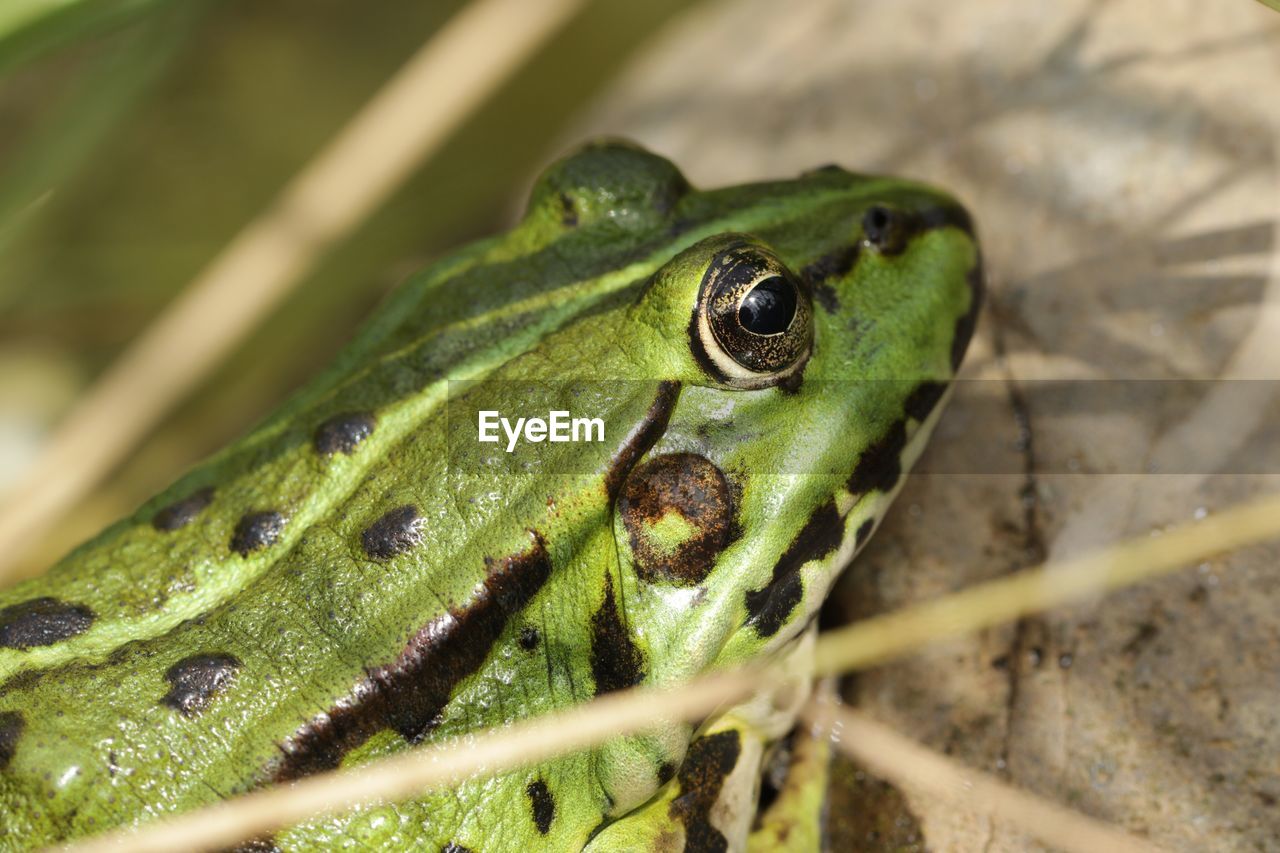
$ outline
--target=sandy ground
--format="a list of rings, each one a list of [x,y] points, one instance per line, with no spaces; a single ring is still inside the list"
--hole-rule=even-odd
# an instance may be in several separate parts
[[[671,24],[574,132],[627,135],[677,160],[696,183],[707,185],[789,174],[824,162],[927,179],[955,190],[975,211],[985,246],[991,296],[950,412],[885,527],[842,582],[839,604],[850,617],[899,606],[1039,562],[1083,552],[1123,537],[1150,534],[1280,486],[1280,402],[1274,381],[1280,366],[1280,16],[1248,0],[985,1],[979,3],[730,0],[702,6]],[[862,707],[935,748],[1178,850],[1280,850],[1280,549],[1271,545],[1207,562],[1138,589],[986,633],[859,676],[849,691]],[[1017,831],[906,791],[908,818],[929,850],[1039,850]]]

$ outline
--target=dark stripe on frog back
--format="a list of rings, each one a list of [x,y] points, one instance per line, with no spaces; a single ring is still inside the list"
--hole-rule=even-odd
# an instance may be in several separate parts
[[[345,755],[380,731],[391,728],[412,744],[428,734],[436,725],[455,688],[465,678],[479,670],[510,619],[519,613],[550,578],[552,567],[544,540],[535,532],[531,549],[499,560],[486,559],[487,574],[469,603],[434,618],[421,628],[392,663],[373,669],[327,711],[306,724],[280,745],[282,756],[266,769],[268,777],[278,782],[337,767]]]

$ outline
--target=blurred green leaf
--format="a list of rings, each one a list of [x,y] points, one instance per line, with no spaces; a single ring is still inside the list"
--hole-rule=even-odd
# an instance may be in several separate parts
[[[1,0],[0,5],[0,74],[4,74],[16,67],[62,45],[125,25],[158,8],[171,5],[188,5],[185,0],[67,0]]]
[[[0,80],[0,120],[22,132],[0,135],[0,210],[9,198],[37,199],[37,204],[9,205],[22,219],[19,232],[0,255],[0,344],[55,350],[87,379],[95,375],[173,294],[186,283],[458,8],[463,0],[381,0],[376,9],[342,0],[222,0],[151,0],[133,7],[152,12],[70,44]],[[112,481],[96,512],[74,514],[85,526],[61,529],[46,558],[143,499],[190,462],[244,430],[341,346],[356,323],[401,277],[462,240],[503,227],[535,169],[570,144],[564,129],[647,37],[696,0],[655,0],[649,3],[594,2],[489,102],[374,217],[331,253],[204,389],[171,418]],[[119,94],[105,96],[106,46],[118,44],[118,62],[143,62],[156,51],[160,71],[117,67]],[[142,34],[142,30],[194,7],[199,15],[184,32]],[[116,112],[92,141],[77,142],[76,120],[92,125],[90,112]],[[66,147],[38,181],[24,164],[37,162],[47,145]],[[18,112],[5,103],[5,86],[20,93]],[[93,93],[120,104],[108,110]]]
[[[17,83],[11,74],[4,82],[11,86],[34,88],[36,96],[25,127],[11,132],[0,176],[0,255],[4,254],[27,225],[39,214],[44,202],[95,154],[96,149],[178,51],[204,3],[179,3],[152,13],[74,50],[72,58],[59,64],[70,68],[65,74],[19,74]],[[65,23],[71,5],[81,7],[94,4],[21,1],[27,7],[57,8]],[[133,0],[128,4],[116,4],[117,20],[123,20],[121,6],[128,5],[137,10],[142,1]],[[10,6],[0,6],[5,20],[14,19]],[[0,294],[15,282],[0,282]],[[105,22],[100,9],[95,22]],[[46,63],[40,63],[35,70],[40,73]],[[78,22],[89,24],[83,16]]]
[[[184,3],[143,18],[82,52],[71,79],[61,87],[47,82],[42,88],[37,114],[31,118],[25,131],[14,134],[0,173],[0,254],[4,253],[23,228],[38,213],[42,202],[92,156],[98,145],[135,102],[149,83],[157,77],[183,42],[202,3]]]

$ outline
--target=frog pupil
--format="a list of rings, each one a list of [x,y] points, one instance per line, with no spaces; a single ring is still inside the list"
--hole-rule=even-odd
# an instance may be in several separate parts
[[[780,276],[775,275],[761,281],[743,298],[738,311],[739,321],[743,328],[756,335],[773,335],[785,332],[795,315],[797,303],[795,289]]]

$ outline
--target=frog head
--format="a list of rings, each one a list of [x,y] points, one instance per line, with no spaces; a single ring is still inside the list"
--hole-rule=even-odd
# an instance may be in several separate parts
[[[651,669],[662,678],[681,678],[711,666],[740,662],[787,643],[812,623],[833,581],[871,535],[921,450],[971,336],[981,297],[980,257],[969,216],[953,198],[926,186],[827,167],[791,180],[686,195],[668,206],[668,231],[697,223],[704,236],[663,263],[621,317],[616,339],[625,342],[631,377],[664,379],[675,384],[661,434],[625,474],[615,496],[612,515],[622,593],[630,619],[644,627]],[[648,197],[667,197],[684,183],[664,159],[626,149],[653,183]]]

